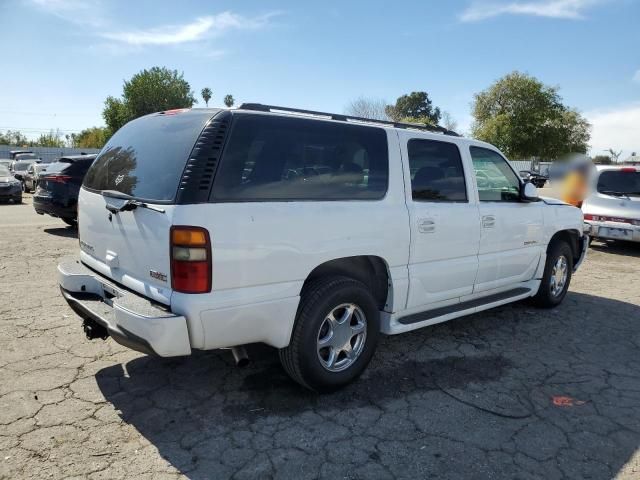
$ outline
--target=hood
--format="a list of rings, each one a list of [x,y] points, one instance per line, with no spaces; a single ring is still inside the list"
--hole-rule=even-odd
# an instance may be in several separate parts
[[[547,197],[541,197],[543,196],[539,197],[545,204],[552,205],[560,205],[573,206],[561,200],[555,198]]]
[[[0,183],[7,183],[16,180],[14,176],[12,175],[8,175],[10,176],[0,176]]]

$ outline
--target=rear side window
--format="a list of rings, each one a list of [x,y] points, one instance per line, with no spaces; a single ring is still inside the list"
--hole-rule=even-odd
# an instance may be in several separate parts
[[[212,199],[220,201],[297,200],[366,200],[382,198],[386,194],[388,179],[388,152],[386,132],[379,128],[286,117],[242,114],[234,118],[233,127],[214,181]]]
[[[212,115],[208,112],[197,109],[173,114],[153,114],[133,120],[116,132],[100,153],[85,178],[83,186],[92,191],[113,190],[142,199],[152,201],[169,202],[175,200],[179,182],[192,149],[203,128]]]
[[[413,139],[408,142],[409,165],[411,174],[412,196],[414,200],[423,201],[450,202],[467,202],[467,196],[463,167],[459,149],[456,145],[448,142],[418,139]]]

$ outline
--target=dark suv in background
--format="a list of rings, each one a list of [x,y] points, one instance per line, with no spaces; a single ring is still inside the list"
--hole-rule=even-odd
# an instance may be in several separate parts
[[[56,162],[48,165],[45,172],[40,175],[36,191],[33,197],[33,203],[36,213],[49,215],[60,218],[69,225],[74,226],[77,221],[77,203],[79,191],[86,173],[97,155],[79,155],[62,157]]]

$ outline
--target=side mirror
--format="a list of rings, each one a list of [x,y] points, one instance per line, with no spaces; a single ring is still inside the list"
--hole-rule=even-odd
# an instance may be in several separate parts
[[[522,201],[527,202],[535,202],[540,200],[538,194],[538,190],[532,183],[528,182],[521,183],[520,193],[520,197]]]

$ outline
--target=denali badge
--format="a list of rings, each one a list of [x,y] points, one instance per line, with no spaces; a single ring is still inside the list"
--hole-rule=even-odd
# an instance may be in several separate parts
[[[152,270],[150,270],[149,273],[152,278],[165,282],[167,282],[167,275],[163,273]]]
[[[118,175],[115,180],[115,184],[116,186],[120,184],[124,179],[124,175]]]

